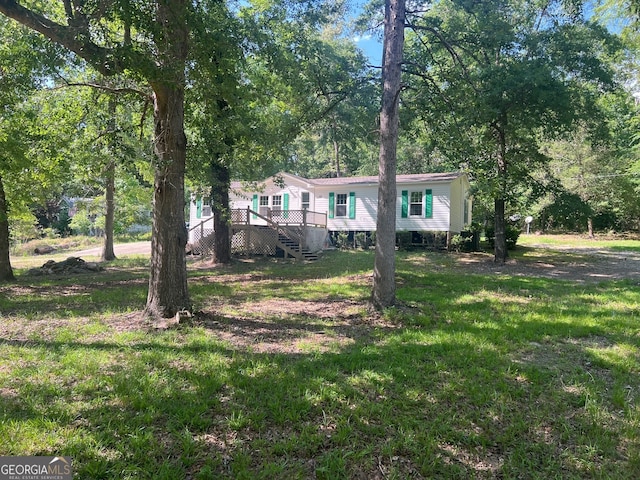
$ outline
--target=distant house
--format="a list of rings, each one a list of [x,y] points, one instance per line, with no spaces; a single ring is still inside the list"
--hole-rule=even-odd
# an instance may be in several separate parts
[[[287,173],[281,173],[249,188],[238,182],[232,182],[230,196],[232,215],[232,229],[244,222],[255,226],[268,227],[274,224],[311,230],[321,229],[322,233],[317,233],[312,236],[323,240],[307,241],[307,247],[312,251],[321,249],[327,233],[332,234],[343,232],[351,236],[359,232],[374,232],[376,228],[378,198],[378,176],[307,179]],[[419,233],[428,232],[442,232],[445,237],[461,232],[471,221],[472,198],[469,192],[469,182],[465,173],[450,173],[397,175],[396,230]],[[193,198],[190,207],[190,243],[194,242],[212,232],[211,209],[206,199]],[[241,219],[239,212],[247,212]]]

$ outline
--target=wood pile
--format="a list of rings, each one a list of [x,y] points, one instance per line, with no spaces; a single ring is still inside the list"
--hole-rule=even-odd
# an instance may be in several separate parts
[[[78,257],[70,257],[65,260],[60,262],[55,262],[53,259],[48,261],[40,267],[29,270],[28,275],[38,276],[43,275],[63,275],[70,274],[93,273],[105,270],[98,263],[92,262],[87,262]]]
[[[47,254],[51,253],[55,251],[54,247],[47,245],[43,245],[45,246],[39,246],[34,249],[34,253],[40,255]]]

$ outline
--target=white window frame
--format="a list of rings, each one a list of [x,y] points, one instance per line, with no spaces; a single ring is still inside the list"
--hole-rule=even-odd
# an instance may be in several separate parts
[[[265,216],[267,216],[269,211],[269,196],[264,195],[260,195],[259,198],[259,207],[258,211],[260,215]]]
[[[423,193],[420,191],[410,191],[409,194],[409,217],[421,217],[423,214],[423,210],[424,206],[423,201]]]
[[[336,193],[335,200],[335,217],[344,218],[348,216],[348,205],[349,195],[346,193]]]
[[[278,213],[282,211],[282,195],[274,195],[271,197],[272,205],[271,203],[272,212],[274,213]]]

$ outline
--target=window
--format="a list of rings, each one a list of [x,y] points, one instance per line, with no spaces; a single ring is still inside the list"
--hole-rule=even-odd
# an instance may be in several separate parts
[[[282,196],[280,195],[276,195],[272,196],[272,211],[275,212],[280,212],[282,208]]]
[[[354,220],[356,217],[356,192],[349,192],[349,194],[337,194],[333,192],[329,192],[329,203],[328,218],[341,217],[347,217]]]
[[[421,216],[423,209],[422,196],[422,192],[410,192],[410,208],[409,210],[410,216]]]
[[[210,198],[206,197],[203,200],[203,202],[202,215],[208,217],[212,215],[211,203]]]
[[[301,197],[301,207],[304,211],[304,209],[309,209],[310,207],[310,196],[309,192],[302,192]]]
[[[335,217],[347,217],[347,194],[336,194],[336,200]]]
[[[265,216],[269,215],[268,214],[269,198],[268,196],[260,196],[259,199],[259,211],[260,215]]]

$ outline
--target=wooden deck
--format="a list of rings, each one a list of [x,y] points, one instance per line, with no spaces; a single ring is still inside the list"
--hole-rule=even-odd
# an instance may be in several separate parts
[[[291,257],[301,260],[317,260],[317,255],[309,250],[305,241],[308,229],[326,229],[327,221],[326,214],[304,210],[273,211],[267,208],[262,213],[248,209],[234,209],[230,211],[230,233],[231,251],[233,255],[253,255],[276,256],[280,253],[286,257]],[[214,235],[213,228],[213,217],[203,221],[189,230],[194,240],[191,244],[191,253],[208,254],[213,250]]]

